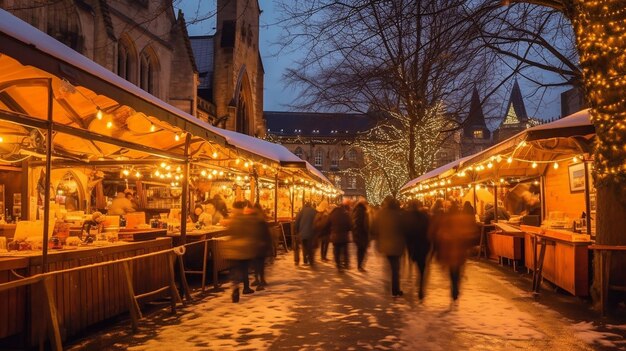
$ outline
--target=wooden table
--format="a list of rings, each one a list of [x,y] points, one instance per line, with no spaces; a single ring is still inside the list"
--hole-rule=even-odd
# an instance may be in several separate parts
[[[503,257],[513,261],[513,269],[516,270],[516,262],[523,259],[522,251],[523,247],[524,233],[519,229],[513,226],[503,223],[494,223],[495,230],[488,233],[489,241],[488,239],[490,255],[494,255],[491,257],[497,257],[500,262]]]
[[[120,315],[128,311],[128,294],[125,287],[123,267],[119,265],[109,265],[65,273],[61,273],[52,277],[54,289],[54,293],[62,339],[74,336],[100,322]],[[108,246],[89,246],[68,250],[50,250],[48,257],[50,272],[145,254],[172,248],[172,238],[159,238],[154,240],[128,243],[121,242]],[[35,323],[41,319],[42,301],[36,288],[15,289],[14,305],[15,313],[0,313],[0,331],[4,331],[4,336],[20,334],[24,348],[36,345],[42,332],[40,323]],[[161,255],[133,261],[131,266],[133,283],[137,294],[154,290],[170,283],[168,274],[164,268],[168,264],[166,256]],[[40,251],[13,251],[0,254],[0,277],[10,274],[10,269],[17,269],[26,276],[30,276],[41,273],[42,256]],[[4,339],[0,339],[0,350],[6,346]],[[6,301],[0,293],[0,305]],[[154,296],[149,299],[156,299],[160,296]]]
[[[593,242],[586,236],[564,230],[544,229],[538,227],[522,225],[521,228],[526,238],[527,246],[526,266],[533,271],[533,292],[539,293],[541,280],[545,278],[575,296],[589,296],[589,261],[588,248]]]

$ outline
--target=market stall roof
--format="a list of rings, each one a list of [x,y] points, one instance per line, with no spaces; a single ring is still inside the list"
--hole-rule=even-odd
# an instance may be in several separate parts
[[[595,129],[590,120],[589,110],[586,109],[553,122],[540,125],[527,129],[491,147],[428,172],[404,185],[400,190],[404,192],[419,184],[426,183],[452,175],[456,171],[461,171],[465,169],[471,169],[480,164],[492,163],[491,167],[482,167],[480,172],[475,172],[469,177],[457,177],[451,178],[450,186],[482,181],[496,177],[527,177],[541,173],[554,162],[567,158],[567,155],[574,155],[588,152],[589,141],[595,133]],[[535,167],[530,167],[532,161],[538,162],[542,165]],[[511,158],[510,162],[506,159]]]
[[[508,152],[519,147],[522,142],[536,142],[538,144],[547,140],[556,140],[560,139],[561,145],[552,147],[552,151],[565,150],[570,153],[572,149],[582,145],[573,145],[565,140],[567,138],[588,137],[595,134],[595,129],[590,119],[589,109],[586,109],[562,118],[556,121],[532,127],[520,132],[514,136],[469,157],[461,163],[460,167],[466,167],[485,160],[491,157]],[[586,150],[578,150],[582,152]]]
[[[282,145],[269,142],[255,137],[219,128],[212,126],[208,126],[212,132],[223,137],[227,142],[229,144],[237,148],[245,151],[251,154],[257,155],[277,163],[284,167],[306,168],[305,163],[306,162],[295,155]]]
[[[36,67],[67,81],[76,86],[84,87],[95,92],[106,92],[107,96],[121,104],[131,106],[138,111],[168,123],[173,126],[189,132],[198,137],[223,144],[224,140],[207,128],[208,124],[170,105],[129,82],[84,56],[68,47],[41,31],[4,10],[0,9],[0,52],[18,60],[21,64]]]
[[[408,182],[400,188],[400,192],[404,191],[424,181],[440,176],[445,177],[449,171],[453,171],[464,161],[468,159],[474,155],[471,155],[451,162],[442,166],[425,173],[418,177]]]

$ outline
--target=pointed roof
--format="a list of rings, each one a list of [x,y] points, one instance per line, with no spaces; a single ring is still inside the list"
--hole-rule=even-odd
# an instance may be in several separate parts
[[[467,136],[472,136],[473,130],[478,129],[487,129],[486,124],[478,91],[475,87],[473,90],[470,107],[469,113],[467,118],[463,123],[463,127],[464,131]]]
[[[501,121],[501,126],[506,125],[525,124],[528,120],[528,116],[525,107],[522,94],[517,79],[515,79],[512,89],[510,98],[508,105],[507,103],[506,115],[502,122]]]

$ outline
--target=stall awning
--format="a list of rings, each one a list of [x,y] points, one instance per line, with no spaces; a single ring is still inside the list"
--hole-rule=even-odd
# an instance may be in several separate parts
[[[210,131],[208,124],[168,104],[113,73],[32,26],[4,10],[0,9],[0,53],[15,59],[25,66],[35,67],[70,83],[76,87],[83,87],[97,93],[104,94],[121,105],[132,106],[134,110],[139,111],[145,115],[154,117],[172,126],[191,133],[206,140],[224,144],[223,138]]]

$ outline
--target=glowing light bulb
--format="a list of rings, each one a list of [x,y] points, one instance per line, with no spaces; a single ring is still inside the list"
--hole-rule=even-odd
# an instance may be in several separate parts
[[[504,179],[502,178],[500,178],[500,183],[504,183]]]
[[[3,143],[4,141],[3,137],[0,137],[0,143]]]
[[[249,167],[249,163],[247,162],[245,162],[244,165],[244,167],[247,167],[245,168]]]
[[[154,172],[155,176],[160,176],[160,172],[157,170],[156,172],[155,170],[155,174]]]
[[[235,163],[238,165],[241,161],[240,159],[236,159]]]
[[[202,176],[206,176],[207,174],[208,173],[204,170],[202,170],[201,173]]]
[[[213,152],[212,156],[214,159],[218,157],[218,153],[217,152]]]
[[[217,170],[213,170],[212,173],[213,175],[217,175],[218,173],[218,171]]]
[[[164,168],[169,171],[170,169],[171,171],[171,166],[169,165],[168,165]]]
[[[223,176],[224,174],[223,170],[222,172],[221,170],[219,173],[219,176]]]
[[[579,160],[577,156],[574,156],[572,160],[574,163],[577,163]]]
[[[537,168],[538,164],[535,162],[532,163],[532,168],[535,169],[533,168]]]
[[[164,162],[163,162],[160,164],[161,168],[165,168],[166,167],[166,163]]]
[[[512,157],[508,157],[507,159],[507,163],[511,164],[513,162],[513,158]]]
[[[106,125],[107,130],[108,129],[111,129],[113,127],[113,123],[112,121],[108,121]]]
[[[130,173],[131,172],[127,169],[125,169],[121,172],[126,176],[128,176]]]
[[[103,113],[99,107],[97,107],[97,110],[96,117],[98,120],[102,120],[103,116]]]
[[[135,174],[136,178],[141,178],[141,176],[142,176],[140,172],[137,171]]]
[[[553,165],[554,170],[555,169],[558,169],[559,167],[559,165],[556,161]]]
[[[156,130],[156,126],[152,123],[151,122],[150,128],[150,132],[155,132]]]
[[[174,137],[175,141],[179,141],[180,139],[180,137],[177,132]]]
[[[493,165],[490,161],[487,165],[487,166],[490,170],[493,166]]]
[[[181,170],[182,170],[180,166],[179,165],[176,169],[176,172],[181,172]]]
[[[213,175],[209,174],[207,177],[208,179],[212,179],[213,177]]]

